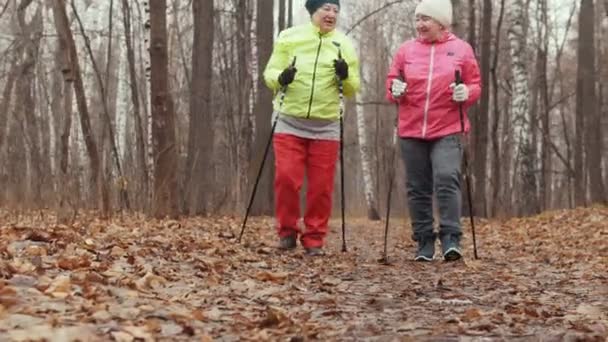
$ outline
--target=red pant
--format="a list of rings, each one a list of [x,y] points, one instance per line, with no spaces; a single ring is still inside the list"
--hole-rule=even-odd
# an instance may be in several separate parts
[[[287,134],[275,134],[273,142],[275,157],[275,179],[274,183],[275,197],[275,207],[277,222],[277,230],[280,238],[294,234],[301,234],[301,243],[306,248],[322,247],[328,230],[328,223],[331,212],[335,168],[339,145],[339,141],[306,139]],[[302,186],[305,172],[307,176],[306,208],[304,218],[306,229],[302,234],[297,224],[300,217],[300,190]]]

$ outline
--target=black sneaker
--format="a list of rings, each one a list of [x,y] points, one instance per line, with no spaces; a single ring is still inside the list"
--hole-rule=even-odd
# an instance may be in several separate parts
[[[418,249],[414,260],[422,262],[427,261],[432,261],[434,257],[435,251],[435,238],[427,238],[429,237],[421,239],[418,243]]]
[[[297,240],[296,235],[290,235],[285,237],[281,237],[279,243],[279,249],[288,250],[293,249],[297,247]]]
[[[312,248],[306,248],[306,253],[304,253],[308,256],[314,257],[317,256],[324,256],[325,254],[322,248],[318,247],[314,247]]]
[[[460,246],[460,236],[455,234],[447,234],[441,237],[441,241],[443,256],[445,261],[456,261],[462,258],[462,252]]]

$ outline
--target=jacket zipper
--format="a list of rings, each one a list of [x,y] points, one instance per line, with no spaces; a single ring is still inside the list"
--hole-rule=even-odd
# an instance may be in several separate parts
[[[322,36],[323,35],[319,34],[319,43],[315,60],[312,79],[311,92],[308,110],[306,118],[310,118],[311,109],[313,100],[314,91],[314,87],[315,83],[317,66],[321,47],[322,45]]]
[[[428,78],[427,80],[426,99],[424,111],[424,117],[422,133],[422,137],[425,138],[427,131],[427,126],[428,114],[430,103],[430,98],[432,85],[432,81],[434,65],[434,60],[435,44],[433,44],[431,48],[430,64]]]

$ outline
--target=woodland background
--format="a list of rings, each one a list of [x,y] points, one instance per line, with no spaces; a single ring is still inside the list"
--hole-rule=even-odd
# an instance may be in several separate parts
[[[8,208],[26,209],[51,208],[65,220],[80,210],[96,209],[106,217],[120,210],[137,211],[156,216],[242,214],[245,210],[269,134],[272,94],[259,79],[279,30],[310,20],[300,0],[228,0],[224,1],[184,0],[6,0],[0,2],[0,184],[0,206]],[[507,217],[533,214],[552,209],[569,208],[607,202],[608,167],[607,136],[608,87],[603,82],[608,79],[608,0],[454,0],[455,32],[474,46],[483,74],[483,97],[469,113],[474,125],[469,144],[475,214],[487,217]],[[347,104],[345,139],[345,182],[347,215],[376,218],[385,210],[395,110],[384,98],[384,80],[391,57],[401,42],[415,36],[413,16],[416,0],[386,1],[343,1],[339,27],[355,41],[360,56],[363,79],[362,92]],[[254,214],[272,214],[272,160],[268,161],[255,201]],[[398,169],[398,195],[393,196],[396,216],[405,212],[401,161],[394,164]],[[339,208],[339,195],[333,208]]]
[[[358,46],[363,76],[363,90],[347,104],[345,142],[345,178],[348,250],[342,253],[338,214],[331,220],[324,258],[310,258],[299,248],[291,252],[277,251],[272,219],[272,162],[268,160],[244,241],[236,238],[269,135],[272,94],[258,79],[280,28],[309,21],[302,0],[0,0],[0,341],[109,341],[422,340],[479,340],[605,341],[608,336],[608,244],[607,169],[608,53],[608,0],[454,0],[456,33],[473,44],[483,72],[484,92],[480,103],[470,112],[474,129],[469,140],[474,202],[477,217],[477,250],[473,250],[469,220],[463,219],[463,259],[457,263],[410,261],[416,244],[410,238],[403,192],[403,167],[398,160],[394,216],[385,241],[384,221],[370,222],[385,213],[388,177],[392,170],[395,107],[384,100],[384,80],[392,54],[402,41],[414,37],[413,14],[416,0],[342,0],[340,26]],[[337,182],[334,210],[340,209]]]

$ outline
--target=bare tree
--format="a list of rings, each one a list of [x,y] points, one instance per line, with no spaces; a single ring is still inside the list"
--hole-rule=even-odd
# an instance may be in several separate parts
[[[267,158],[263,172],[258,187],[258,199],[252,207],[252,213],[270,215],[274,212],[274,189],[273,185],[274,163],[274,157],[272,151],[269,151],[268,155],[264,156],[265,147],[269,140],[271,131],[270,118],[273,108],[272,99],[273,93],[264,85],[262,74],[272,52],[273,45],[274,21],[272,17],[267,15],[267,13],[273,13],[273,1],[258,1],[257,8],[257,21],[256,28],[258,71],[257,96],[256,105],[254,109],[255,121],[255,131],[252,158],[250,163],[249,180],[251,185],[255,181],[255,177],[262,162],[262,158]],[[280,1],[284,4],[284,0]]]
[[[604,201],[604,190],[601,163],[601,125],[595,124],[601,121],[597,106],[596,88],[595,49],[595,21],[589,19],[594,17],[594,0],[580,0],[579,31],[577,55],[578,62],[577,67],[576,130],[575,165],[576,174],[575,183],[575,202],[578,206],[586,204],[586,177],[591,184],[589,188],[592,202]]]
[[[109,107],[109,101],[108,90],[111,60],[111,50],[112,46],[111,29],[108,47],[108,56],[106,60],[106,73],[105,82],[102,78],[101,71],[94,56],[90,41],[85,31],[84,26],[75,6],[72,1],[72,9],[75,17],[79,25],[81,34],[84,39],[86,49],[90,57],[101,98],[102,110],[104,117],[105,129],[104,133],[107,133],[111,149],[111,152],[119,178],[123,182],[124,177],[118,151],[114,129]],[[121,185],[119,188],[122,205],[128,210],[130,209],[130,202],[126,187]],[[110,0],[110,18],[112,17],[113,0]],[[102,200],[106,202],[105,206],[109,206],[109,196]],[[110,20],[110,29],[112,25]]]
[[[488,202],[486,199],[486,185],[488,181],[487,173],[488,135],[488,131],[490,95],[490,65],[492,50],[492,27],[493,7],[492,0],[483,0],[483,8],[481,38],[481,58],[480,62],[482,81],[482,93],[479,108],[474,114],[474,135],[475,139],[474,146],[475,149],[474,156],[475,191],[474,196],[477,211],[480,216],[486,216],[488,213]]]
[[[513,0],[511,4],[509,39],[512,64],[513,86],[512,103],[514,134],[520,163],[520,167],[515,169],[513,179],[521,179],[522,193],[519,208],[524,215],[535,213],[536,187],[534,148],[532,142],[531,118],[528,101],[529,89],[526,64],[527,24],[525,19],[527,10],[523,0]]]
[[[94,136],[91,127],[89,113],[84,85],[81,74],[77,51],[67,15],[65,0],[53,0],[53,12],[57,33],[59,37],[61,46],[64,47],[64,66],[62,69],[66,81],[73,82],[81,127],[91,166],[91,176],[92,184],[94,184],[91,198],[98,200],[97,193],[107,193],[107,185],[102,181],[101,174],[101,161]],[[102,212],[107,215],[109,208],[103,206],[102,202]]]
[[[175,121],[173,109],[173,101],[168,88],[167,27],[166,0],[150,0],[150,36],[151,86],[152,118],[153,124],[152,128],[154,156],[155,161],[153,214],[157,217],[174,216],[178,215],[177,200],[177,176],[176,172],[177,164],[177,151],[175,131]]]
[[[214,140],[214,117],[212,113],[211,97],[213,77],[212,56],[214,37],[214,29],[213,2],[202,0],[193,0],[192,5],[192,10],[194,26],[192,57],[192,69],[190,105],[190,118],[187,168],[188,210],[189,214],[207,214],[210,210],[209,203],[212,193],[214,174],[213,162]]]
[[[127,52],[127,60],[129,72],[129,81],[133,111],[133,116],[135,120],[135,124],[136,142],[135,146],[137,158],[137,167],[140,173],[140,182],[144,200],[148,199],[148,181],[149,175],[146,160],[146,151],[144,130],[144,126],[140,102],[140,98],[138,90],[138,80],[135,62],[135,54],[132,41],[133,39],[132,24],[132,11],[130,6],[128,0],[122,0],[123,20],[125,35],[125,41]]]

